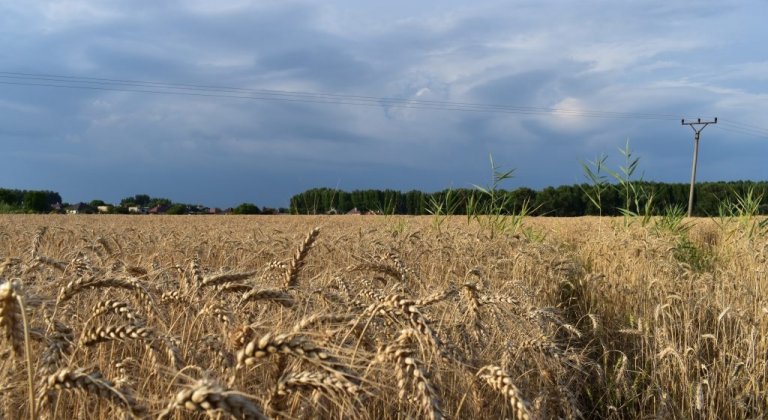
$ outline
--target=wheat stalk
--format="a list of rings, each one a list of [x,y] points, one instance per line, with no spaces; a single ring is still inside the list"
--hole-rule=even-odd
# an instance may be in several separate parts
[[[85,323],[86,325],[98,317],[107,313],[111,312],[126,319],[134,325],[139,326],[143,326],[145,322],[138,314],[131,309],[128,303],[116,300],[110,300],[100,301],[92,309],[90,318]]]
[[[104,378],[100,372],[96,371],[87,374],[84,369],[80,368],[73,370],[69,368],[63,368],[44,378],[37,401],[37,406],[43,409],[50,405],[54,397],[50,392],[54,390],[79,390],[98,397],[127,410],[133,415],[139,415],[144,412],[144,408],[137,403],[131,396],[117,389],[114,384]]]
[[[411,341],[418,343],[420,332],[412,329],[407,329],[400,332],[398,337],[393,343],[382,348],[378,352],[377,360],[389,362],[395,365],[398,382],[399,396],[401,400],[405,400],[408,393],[409,385],[419,394],[421,408],[429,418],[435,420],[443,418],[440,401],[435,388],[431,382],[429,373],[423,367],[411,348]]]
[[[275,354],[289,355],[307,361],[343,378],[355,385],[359,385],[360,381],[359,377],[344,364],[339,361],[333,354],[320,347],[304,336],[295,334],[276,334],[269,333],[257,339],[253,339],[237,352],[237,369],[253,365],[259,360]]]
[[[298,282],[298,272],[303,266],[308,252],[314,243],[319,233],[319,229],[317,226],[308,234],[296,251],[285,273],[285,277],[284,284],[286,288],[291,289],[296,287]]]
[[[158,416],[158,420],[168,419],[175,410],[181,408],[192,411],[204,412],[210,416],[218,415],[224,413],[238,419],[257,420],[266,420],[267,418],[259,407],[245,394],[217,384],[209,380],[201,380],[179,391],[164,411]]]
[[[243,295],[238,305],[241,306],[248,302],[260,300],[266,300],[274,302],[286,307],[290,307],[294,305],[294,300],[292,296],[284,290],[276,289],[253,289]]]
[[[218,286],[233,282],[239,281],[251,278],[258,273],[251,271],[253,272],[233,273],[229,273],[216,275],[203,278],[200,284],[200,288],[203,288],[211,286]]]
[[[39,249],[42,242],[43,237],[47,231],[48,227],[45,226],[38,229],[33,239],[30,253],[31,255],[31,259],[34,260],[38,257],[39,253]]]
[[[6,342],[10,343],[14,352],[18,357],[22,357],[24,350],[24,326],[22,318],[22,311],[17,298],[21,292],[20,288],[20,284],[18,280],[4,281],[0,286],[0,325],[3,329]]]
[[[487,365],[479,369],[477,373],[478,377],[483,380],[494,389],[499,392],[509,400],[514,410],[515,418],[522,420],[527,420],[532,418],[530,404],[523,397],[519,389],[514,384],[512,380],[499,366],[491,365]]]
[[[151,303],[154,300],[145,287],[139,280],[131,278],[108,278],[84,277],[69,282],[66,286],[61,289],[58,295],[56,304],[57,306],[67,301],[80,292],[90,289],[101,288],[120,288],[136,292]]]
[[[108,341],[129,339],[138,340],[152,340],[156,337],[153,330],[149,328],[132,325],[119,325],[117,326],[93,326],[83,332],[80,339],[80,345],[85,346],[89,346]]]

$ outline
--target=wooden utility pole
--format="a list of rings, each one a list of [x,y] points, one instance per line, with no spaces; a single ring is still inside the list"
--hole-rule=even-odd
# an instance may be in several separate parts
[[[682,125],[690,125],[695,134],[694,139],[694,150],[690,185],[688,209],[687,216],[691,218],[692,213],[694,194],[694,188],[697,166],[697,160],[700,136],[701,131],[709,124],[717,124],[717,117],[715,117],[713,121],[702,121],[700,117],[695,121],[686,122],[684,118],[682,121]]]

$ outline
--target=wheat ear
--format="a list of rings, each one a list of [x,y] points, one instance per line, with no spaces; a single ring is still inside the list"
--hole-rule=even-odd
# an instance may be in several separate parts
[[[26,310],[19,280],[14,280],[0,284],[0,324],[4,325],[6,339],[11,342],[13,349],[17,356],[20,356],[23,350],[27,364],[28,380],[28,386],[30,410],[30,418],[35,419],[34,390],[31,354],[29,339],[29,326],[26,315]]]
[[[43,385],[38,396],[37,405],[42,409],[49,405],[53,398],[50,391],[57,390],[80,390],[95,395],[116,405],[124,408],[134,415],[139,415],[145,411],[131,396],[117,389],[113,383],[103,378],[100,372],[97,371],[89,373],[80,368],[74,370],[67,368],[63,368],[43,379]]]
[[[244,394],[228,388],[223,387],[209,380],[197,381],[190,387],[185,388],[176,394],[174,398],[164,411],[158,416],[158,420],[168,419],[177,408],[184,408],[191,411],[201,411],[211,416],[223,413],[228,414],[235,418],[244,419],[266,420],[267,418],[259,407]]]
[[[296,288],[298,281],[298,272],[303,267],[307,253],[314,243],[319,233],[319,228],[316,227],[310,232],[298,248],[291,261],[285,275],[285,288]]]
[[[334,374],[339,375],[355,385],[359,385],[360,381],[359,377],[352,372],[331,353],[315,344],[306,337],[295,334],[277,334],[268,333],[260,338],[252,340],[237,352],[237,369],[253,365],[259,360],[274,354],[284,354],[308,361]]]
[[[412,328],[401,331],[397,339],[391,344],[380,349],[376,358],[380,361],[386,361],[395,365],[398,381],[399,397],[405,401],[408,391],[408,385],[416,390],[420,398],[421,409],[427,414],[430,419],[437,420],[443,418],[440,401],[436,391],[430,380],[430,375],[422,366],[421,362],[417,359],[411,347],[411,341],[418,343],[420,333]]]
[[[17,299],[20,292],[20,285],[18,280],[11,280],[3,283],[0,287],[0,324],[3,328],[6,341],[10,343],[16,356],[21,357],[24,351],[24,328],[21,309]]]
[[[243,295],[238,305],[240,306],[251,301],[262,300],[266,300],[275,302],[285,307],[291,307],[294,303],[293,297],[284,290],[276,289],[253,289]]]
[[[511,406],[513,407],[516,418],[520,420],[529,420],[531,416],[530,404],[523,398],[521,392],[514,384],[511,378],[505,373],[501,367],[493,365],[488,365],[483,367],[477,372],[477,376],[484,381],[494,389],[498,391],[504,396],[509,399]]]

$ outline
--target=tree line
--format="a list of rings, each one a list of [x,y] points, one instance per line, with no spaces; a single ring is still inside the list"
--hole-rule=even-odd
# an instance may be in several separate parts
[[[25,212],[33,212],[38,213],[51,211],[51,206],[61,202],[61,196],[56,192],[44,190],[27,190],[0,188],[0,213]]]
[[[329,188],[313,188],[290,197],[290,207],[292,214],[343,214],[355,209],[361,212],[372,211],[381,214],[414,215],[432,214],[437,211],[443,214],[467,214],[468,205],[481,209],[491,208],[484,202],[490,198],[476,189],[448,189],[431,193],[414,190],[403,192],[389,189],[381,190],[375,189],[348,191]],[[601,214],[601,210],[588,196],[593,186],[589,184],[574,184],[535,190],[526,187],[496,191],[505,198],[497,202],[504,202],[503,212],[513,214],[524,208],[532,215],[567,217]],[[761,199],[760,214],[768,214],[768,182],[764,181],[701,182],[696,185],[693,215],[698,216],[713,216],[718,214],[722,203],[734,201],[752,191]],[[632,187],[644,191],[646,199],[653,197],[649,202],[650,213],[658,215],[662,214],[671,206],[681,206],[687,208],[690,184],[635,181]],[[626,200],[619,188],[607,188],[600,192],[602,215],[619,216]]]
[[[99,208],[107,208],[106,213],[117,214],[129,214],[131,207],[141,208],[142,212],[152,208],[162,208],[162,214],[200,214],[209,213],[209,208],[205,206],[181,203],[175,202],[169,199],[160,197],[152,197],[146,194],[138,194],[121,199],[118,204],[111,204],[99,199],[94,199],[80,207],[81,211],[88,213],[97,213]],[[58,212],[62,213],[70,207],[70,203],[63,202],[59,192],[43,190],[27,190],[0,188],[0,213],[45,213]],[[244,215],[263,214],[272,214],[287,213],[288,209],[280,208],[262,207],[246,202],[227,210],[227,213]]]
[[[343,214],[355,209],[361,212],[373,211],[380,214],[423,215],[439,212],[443,214],[464,214],[481,209],[496,208],[488,205],[489,196],[476,189],[448,189],[435,192],[384,190],[375,189],[348,191],[329,188],[314,188],[292,196],[290,200],[290,212],[294,214]],[[621,209],[626,207],[626,199],[620,188],[603,188],[599,194],[600,200],[595,200],[593,184],[575,184],[546,188],[539,190],[523,187],[512,190],[497,190],[496,203],[504,203],[501,212],[511,214],[526,209],[527,214],[564,217],[602,214],[610,216],[621,215]],[[734,202],[751,192],[760,199],[759,214],[768,214],[768,182],[764,181],[699,182],[696,186],[693,214],[697,216],[712,216],[717,215],[723,203]],[[0,213],[26,212],[39,213],[50,213],[54,205],[63,202],[58,192],[43,190],[25,190],[0,188]],[[650,213],[663,214],[669,206],[687,206],[689,189],[689,184],[635,181],[632,187],[644,192],[645,201],[650,197]],[[113,213],[128,213],[128,207],[135,206],[146,207],[165,206],[167,214],[189,214],[203,207],[173,202],[165,198],[155,198],[143,193],[122,199],[116,206],[110,206]],[[286,209],[261,208],[251,203],[243,203],[230,210],[235,214],[272,214],[285,212]],[[94,200],[89,203],[93,207],[107,204],[100,200]],[[600,201],[600,208],[595,202]]]

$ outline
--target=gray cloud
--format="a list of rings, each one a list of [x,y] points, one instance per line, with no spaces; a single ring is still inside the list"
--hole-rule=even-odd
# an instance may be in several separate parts
[[[716,116],[755,123],[768,111],[765,68],[765,29],[755,16],[765,15],[765,3],[699,1],[682,5],[659,1],[624,4],[589,0],[571,8],[556,2],[522,1],[445,2],[388,2],[375,5],[346,0],[321,4],[301,1],[141,2],[92,2],[72,0],[60,3],[32,2],[25,8],[8,2],[0,6],[0,70],[210,85],[443,101],[694,116]],[[289,195],[311,187],[432,189],[485,183],[489,175],[488,154],[510,167],[518,167],[515,185],[541,186],[581,181],[578,160],[613,151],[629,137],[654,179],[684,181],[690,159],[690,135],[674,120],[603,119],[568,116],[418,110],[379,105],[370,107],[18,86],[0,84],[0,140],[10,161],[0,169],[0,186],[57,189],[70,201],[98,198],[109,200],[144,192],[184,201],[224,206],[252,200],[264,205],[286,205]],[[706,131],[702,175],[711,179],[758,178],[766,176],[756,153],[766,151],[766,141],[723,128]]]

